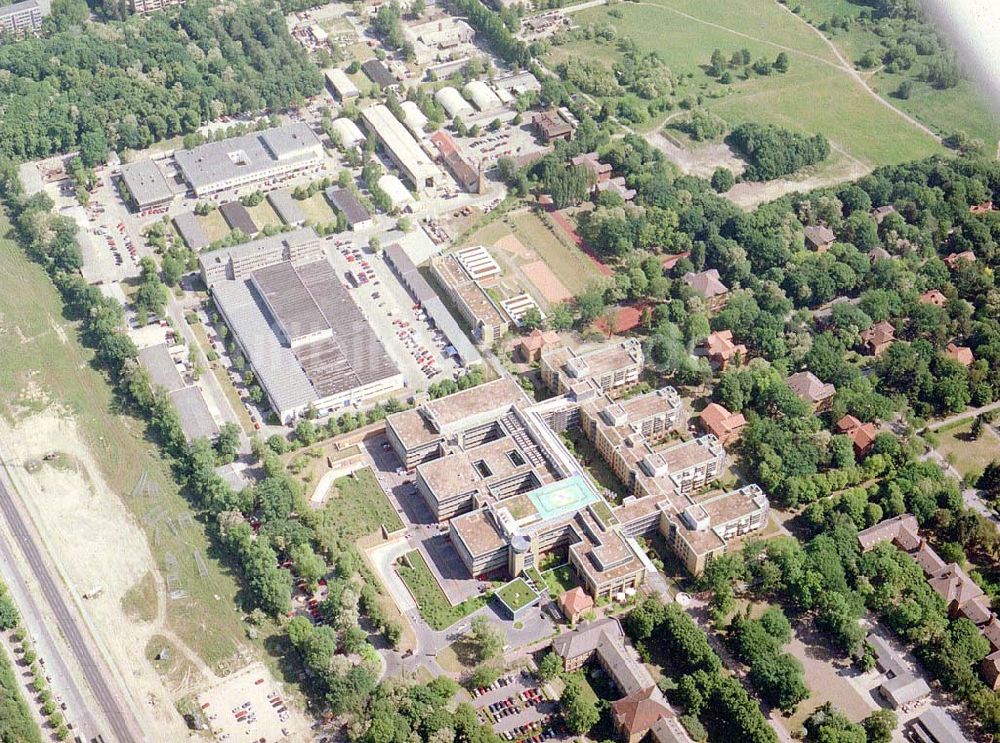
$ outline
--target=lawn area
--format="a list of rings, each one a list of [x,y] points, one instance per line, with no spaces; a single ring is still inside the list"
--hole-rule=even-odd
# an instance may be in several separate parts
[[[974,419],[970,418],[959,425],[952,427],[945,427],[934,432],[940,440],[937,451],[948,460],[963,477],[972,472],[981,473],[989,462],[996,458],[1000,447],[1000,442],[994,434],[984,428],[978,440],[971,440],[970,433]]]
[[[442,630],[454,624],[485,605],[488,600],[486,596],[477,596],[455,606],[451,605],[433,576],[422,554],[418,551],[411,551],[404,557],[409,563],[409,567],[402,561],[397,568],[397,572],[409,589],[423,617],[434,630]]]
[[[229,234],[230,229],[224,218],[219,211],[216,209],[203,216],[198,217],[201,225],[210,243],[224,238]]]
[[[283,223],[266,198],[255,206],[247,207],[247,210],[250,214],[258,229],[262,230],[267,226],[281,226]]]
[[[540,217],[528,210],[512,215],[514,233],[526,247],[535,251],[545,262],[573,295],[580,293],[594,282],[602,278],[588,257],[575,247],[568,244],[555,235]]]
[[[642,51],[657,52],[681,81],[677,98],[702,95],[704,105],[734,125],[749,120],[775,124],[808,134],[820,132],[853,157],[870,166],[902,162],[942,151],[938,143],[875,99],[837,61],[830,47],[805,23],[770,0],[650,0],[640,4],[628,3],[590,8],[573,16],[578,25],[615,26],[619,36],[633,40]],[[789,72],[744,80],[739,74],[728,87],[708,78],[704,70],[714,49],[719,48],[727,55],[745,46],[755,59],[773,60],[779,51],[786,51],[790,58]],[[569,58],[616,60],[621,57],[613,45],[587,41],[553,47],[547,61],[554,64]],[[622,15],[619,19],[609,15],[609,11]]]
[[[335,215],[333,211],[322,192],[317,192],[308,198],[297,202],[305,215],[307,220],[315,224],[326,223],[335,219]]]
[[[231,378],[221,362],[217,360],[209,362],[211,374],[214,374],[245,432],[249,433],[254,430],[253,422],[246,406],[235,387]],[[213,351],[204,327],[199,322],[189,324],[199,344],[207,355]]]
[[[923,58],[919,58],[914,69],[900,74],[891,74],[883,70],[867,72],[861,70],[875,89],[894,106],[910,114],[929,127],[943,134],[959,130],[984,141],[989,152],[993,152],[1000,137],[1000,123],[992,113],[973,83],[964,80],[954,88],[939,90],[924,82],[915,80],[915,71],[923,66]],[[858,24],[853,24],[848,31],[839,29],[828,37],[852,63],[856,63],[868,50],[880,50],[883,41],[878,35]],[[844,0],[800,0],[801,16],[817,26],[833,16],[856,17],[864,6]],[[891,96],[905,78],[913,82],[912,94],[909,99],[904,100]]]
[[[93,354],[78,343],[78,323],[64,320],[61,298],[42,268],[28,261],[9,235],[10,228],[5,214],[0,214],[0,318],[0,412],[14,422],[19,411],[37,412],[54,405],[73,419],[110,490],[117,494],[147,534],[149,548],[161,569],[169,557],[176,561],[177,584],[188,596],[169,601],[166,607],[167,625],[213,669],[224,668],[241,647],[245,629],[236,610],[239,589],[231,565],[221,564],[218,548],[209,538],[186,499],[178,491],[168,467],[144,436],[144,422],[118,413],[118,405],[105,378],[91,366]],[[149,485],[147,497],[129,497],[145,473]],[[208,575],[201,576],[193,553],[202,554]]]
[[[542,573],[542,578],[552,597],[555,598],[578,585],[578,583],[569,564],[567,564],[548,570]]]
[[[624,498],[628,493],[628,488],[616,475],[591,441],[578,430],[565,432],[564,440],[567,436],[571,446],[571,450],[584,469],[599,489],[607,489],[620,498]]]
[[[352,474],[335,480],[328,499],[321,510],[323,520],[328,528],[332,528],[337,536],[345,542],[352,544],[359,538],[374,533],[383,525],[391,532],[403,527],[401,519],[383,491],[372,471],[367,467]]]

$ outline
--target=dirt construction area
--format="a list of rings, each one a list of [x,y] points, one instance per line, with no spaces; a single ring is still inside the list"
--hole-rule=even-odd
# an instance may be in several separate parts
[[[161,729],[172,740],[184,739],[187,733],[174,709],[171,696],[154,669],[145,661],[144,651],[154,625],[133,622],[122,609],[122,597],[143,575],[155,567],[142,532],[134,523],[118,498],[108,489],[92,456],[79,437],[73,419],[48,410],[25,417],[14,429],[0,421],[0,444],[22,468],[21,493],[49,548],[77,597],[101,588],[99,595],[85,601],[84,606],[90,626],[96,629],[96,639],[111,659],[133,700],[135,713],[146,718],[146,729]]]

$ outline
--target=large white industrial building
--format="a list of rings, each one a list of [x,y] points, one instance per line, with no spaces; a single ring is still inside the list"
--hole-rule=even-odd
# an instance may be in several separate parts
[[[433,186],[442,175],[439,169],[414,138],[385,105],[378,104],[362,110],[362,116],[367,127],[378,139],[386,152],[405,177],[412,183],[418,192]]]

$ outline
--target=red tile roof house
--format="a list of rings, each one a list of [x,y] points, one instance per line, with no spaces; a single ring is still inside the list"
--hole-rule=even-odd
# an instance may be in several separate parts
[[[940,308],[945,306],[948,300],[946,296],[935,288],[934,290],[930,290],[921,295],[920,302],[925,304],[929,304]]]
[[[725,330],[712,333],[707,337],[705,343],[709,360],[721,371],[725,370],[733,359],[745,360],[747,356],[747,349],[745,345],[733,343],[733,335],[731,330]]]
[[[519,340],[515,346],[521,358],[528,363],[533,363],[540,360],[542,351],[548,348],[558,347],[562,342],[560,336],[554,331],[543,331],[539,329],[535,329],[527,336]]]
[[[811,371],[804,371],[793,374],[786,379],[786,383],[798,397],[812,406],[814,412],[822,412],[830,407],[837,390],[833,384],[821,382]]]
[[[806,226],[803,231],[806,246],[821,253],[828,251],[830,247],[836,239],[834,232],[827,225],[818,225],[814,226]]]
[[[719,441],[724,446],[737,439],[747,422],[745,416],[741,413],[733,413],[717,403],[710,403],[701,413],[699,419],[701,427],[706,433],[713,434]]]
[[[960,253],[951,253],[943,259],[946,264],[951,270],[955,270],[964,262],[969,262],[971,263],[976,261],[976,256],[974,252],[970,251],[964,251]]]
[[[695,293],[704,298],[710,311],[715,311],[724,306],[728,293],[728,288],[720,279],[720,275],[718,269],[712,269],[698,273],[690,272],[683,276],[684,281]]]
[[[586,611],[591,610],[594,606],[594,601],[582,588],[578,586],[563,593],[558,600],[559,606],[566,619],[572,624],[576,624]]]
[[[966,367],[974,363],[975,358],[971,348],[964,346],[957,346],[954,342],[950,342],[946,347],[945,351],[945,355],[949,358],[954,360]]]
[[[860,334],[861,341],[865,349],[869,354],[877,357],[886,351],[892,344],[895,340],[895,327],[887,321],[883,321],[874,325],[870,328]]]
[[[836,429],[838,433],[849,436],[852,440],[856,455],[863,456],[869,452],[875,440],[878,430],[874,423],[863,423],[852,415],[846,415],[836,423]]]
[[[639,743],[660,719],[675,716],[662,700],[662,694],[654,685],[618,700],[612,704],[612,713],[615,727],[619,740],[625,743]]]

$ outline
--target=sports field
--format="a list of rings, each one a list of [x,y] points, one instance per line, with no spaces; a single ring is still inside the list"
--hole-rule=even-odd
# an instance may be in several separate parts
[[[614,26],[618,37],[632,38],[642,51],[657,52],[680,81],[677,98],[702,96],[702,104],[734,124],[749,120],[779,125],[808,134],[821,132],[840,150],[869,167],[923,157],[942,150],[937,141],[870,93],[812,27],[771,0],[647,0],[586,9],[571,16],[577,25]],[[744,80],[741,73],[735,74],[733,83],[726,86],[706,76],[705,68],[716,47],[727,56],[746,47],[754,59],[773,60],[779,52],[785,52],[791,61],[789,71]],[[546,60],[551,64],[582,57],[612,61],[621,58],[614,44],[576,41],[553,48]]]

